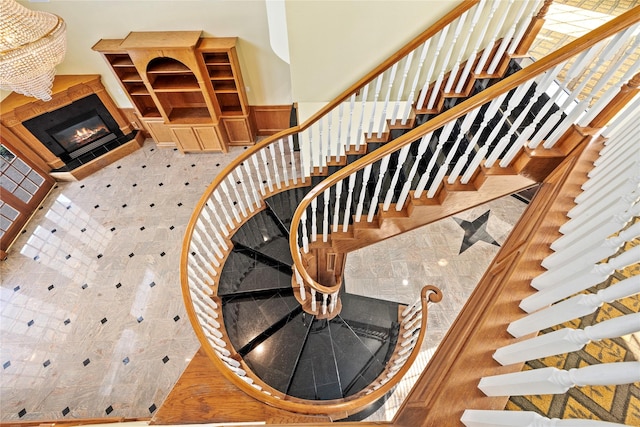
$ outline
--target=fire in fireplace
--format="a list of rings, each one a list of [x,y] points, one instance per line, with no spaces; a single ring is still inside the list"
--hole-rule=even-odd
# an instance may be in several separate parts
[[[47,130],[50,136],[68,153],[70,158],[74,158],[89,151],[97,146],[114,139],[115,137],[101,118],[96,111],[91,111]]]

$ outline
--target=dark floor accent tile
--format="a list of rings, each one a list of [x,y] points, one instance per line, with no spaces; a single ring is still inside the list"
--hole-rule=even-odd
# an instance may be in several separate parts
[[[114,286],[118,289],[123,285],[120,283],[118,283]]]
[[[123,208],[127,207],[127,204],[123,204],[122,207]]]
[[[112,232],[116,230],[116,229],[117,228],[113,227],[109,230]]]
[[[6,369],[11,366],[11,362],[9,361],[5,362],[3,365],[3,369]]]
[[[153,281],[149,283],[150,288],[151,287],[153,287],[157,284]]]
[[[87,285],[86,283],[82,285],[82,288],[83,290],[87,288],[88,287],[88,283]]]
[[[246,146],[243,147],[244,151],[245,150],[249,148]]]
[[[122,361],[124,365],[127,365],[130,361],[129,357],[125,357]]]
[[[37,255],[32,259],[35,261],[36,261],[40,258],[39,255]]]
[[[129,256],[131,259],[134,255],[134,253],[130,253]]]
[[[142,225],[140,228],[140,231],[144,231],[145,229],[144,225],[143,227]]]
[[[65,257],[66,260],[70,259],[71,257],[70,253],[69,255],[68,253]]]
[[[154,413],[155,412],[157,408],[155,404],[153,404],[148,408],[150,413]]]
[[[53,288],[54,290],[54,285],[50,285],[49,284],[48,289],[50,292]]]
[[[43,367],[45,367],[45,368],[49,366],[51,363],[49,359],[48,359],[44,362],[43,363]]]
[[[165,166],[168,168],[169,168],[172,166],[169,164]]]
[[[26,415],[27,412],[25,408],[23,408],[23,409],[19,411],[18,415],[21,419],[24,415]]]
[[[105,409],[105,412],[108,416],[112,411],[113,413],[113,408],[111,405],[109,406]]]
[[[154,207],[155,205],[156,204],[152,203],[151,202],[150,207]]]
[[[90,364],[90,359],[88,358],[86,359],[82,362],[85,367],[89,364]]]
[[[189,182],[185,182],[185,184],[183,185],[188,186],[189,184]]]
[[[27,323],[28,327],[30,327],[34,324],[34,320],[31,320]]]
[[[102,323],[100,324],[104,324],[108,321],[106,317],[102,318],[100,322]]]
[[[173,151],[178,151],[178,149],[177,148],[173,148]]]
[[[95,205],[94,208],[95,209],[99,208],[99,205]]]
[[[219,167],[220,165],[220,163],[218,163],[214,166]]]
[[[118,164],[117,169],[119,169],[123,166],[119,165]]]
[[[71,320],[68,318],[64,320],[64,324],[67,325],[71,323]]]
[[[103,254],[98,254],[97,257],[99,259],[103,257]]]
[[[13,288],[14,292],[16,292],[20,290],[20,286],[19,285]]]
[[[136,319],[138,323],[140,323],[145,319],[141,316],[140,316]]]
[[[111,186],[111,184],[107,184],[106,187],[106,188],[110,188]]]
[[[86,228],[82,228],[81,231],[81,232],[85,232],[86,230]]]
[[[152,152],[156,149],[152,148],[151,147],[150,152]]]
[[[163,183],[161,182],[157,185],[162,186],[163,186]]]
[[[41,206],[37,209],[40,210],[44,209],[43,208],[43,206]]]
[[[183,205],[180,201],[177,205],[177,206],[181,207]]]
[[[58,230],[54,228],[54,229],[51,230],[51,233],[54,233]]]
[[[195,164],[191,164],[191,167],[195,167],[197,165]]]
[[[162,257],[163,257],[167,254],[165,252],[161,252],[160,255]]]
[[[175,227],[173,225],[168,228],[171,230],[173,230]]]
[[[176,323],[179,319],[180,321],[180,316],[178,315],[176,315],[173,319]]]
[[[170,360],[168,356],[165,355],[162,360],[165,364]]]
[[[70,409],[69,407],[65,407],[62,411],[62,415],[65,416],[69,414],[70,413]]]
[[[135,183],[131,186],[134,187],[138,186],[137,185],[137,183]]]
[[[27,229],[23,229],[21,233],[22,234],[26,234],[27,233]]]
[[[144,169],[145,167],[146,169],[146,165],[145,165],[140,166]]]
[[[81,185],[80,187],[81,189],[86,187],[84,186],[86,185]]]

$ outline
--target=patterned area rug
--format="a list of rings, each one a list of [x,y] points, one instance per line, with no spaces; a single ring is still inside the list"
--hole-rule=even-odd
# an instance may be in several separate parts
[[[569,419],[574,418],[608,421],[634,426],[640,426],[640,382],[627,385],[615,386],[595,386],[573,387],[564,395],[550,395],[512,396],[505,409],[533,411],[549,418]],[[608,339],[587,344],[581,351],[528,361],[523,370],[543,368],[550,366],[565,370],[603,363],[607,363],[640,360],[640,332],[615,339]],[[545,333],[566,327],[583,329],[590,325],[623,315],[640,312],[640,294],[605,304],[592,314],[540,332]],[[586,291],[586,293],[595,293],[599,290],[615,284],[626,278],[640,274],[640,265],[636,264],[615,272],[607,281]],[[640,243],[640,238],[625,244],[624,251]]]

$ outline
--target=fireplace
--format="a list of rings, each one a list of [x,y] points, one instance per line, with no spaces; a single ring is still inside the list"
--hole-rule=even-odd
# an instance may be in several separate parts
[[[95,110],[89,112],[46,131],[62,148],[68,156],[73,159],[92,150],[116,138],[115,134],[111,132],[107,126]]]

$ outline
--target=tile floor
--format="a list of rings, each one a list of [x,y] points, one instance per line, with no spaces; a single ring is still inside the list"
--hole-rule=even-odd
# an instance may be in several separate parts
[[[243,150],[237,146],[228,154],[185,155],[175,150],[159,149],[149,140],[143,148],[81,181],[58,184],[10,250],[8,259],[0,264],[0,342],[0,409],[2,421],[17,420],[110,417],[150,417],[160,405],[199,346],[187,319],[181,297],[178,262],[184,230],[193,207],[214,175]],[[452,217],[349,255],[346,282],[350,292],[412,303],[424,283],[438,285],[447,298],[430,312],[430,333],[424,349],[432,352],[499,247],[481,240],[459,254],[465,232]],[[500,244],[527,205],[511,196],[455,216],[470,222],[490,210],[485,231]],[[393,398],[385,411],[375,415],[385,418],[394,412]],[[378,260],[373,268],[371,256]]]

